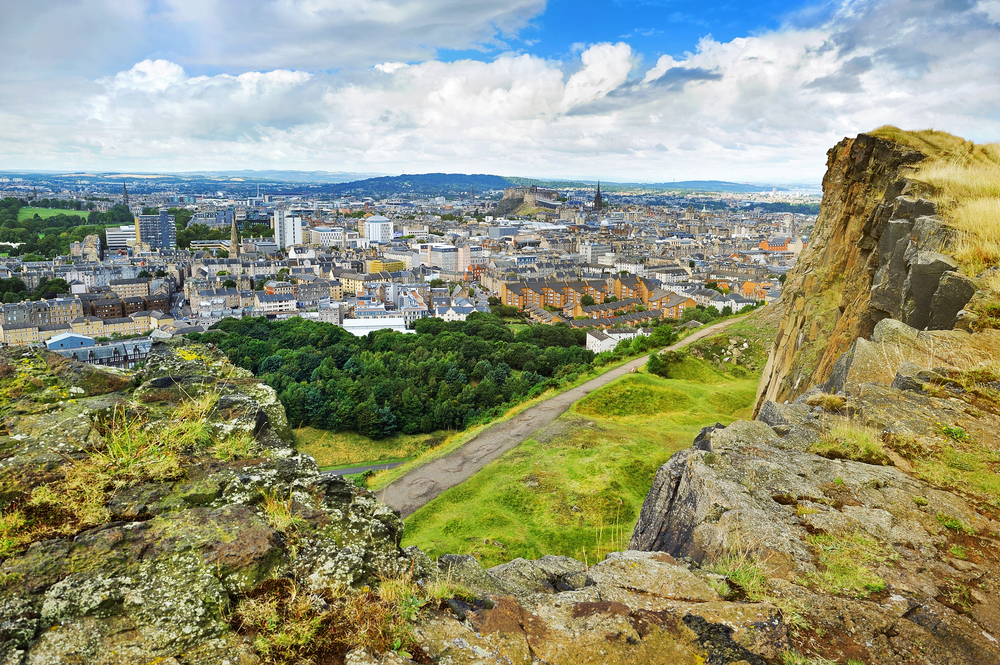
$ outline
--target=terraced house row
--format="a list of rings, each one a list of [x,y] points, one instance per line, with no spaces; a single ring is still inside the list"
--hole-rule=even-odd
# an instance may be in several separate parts
[[[619,276],[611,280],[581,280],[577,281],[533,280],[501,284],[500,298],[504,304],[517,307],[529,313],[543,311],[546,306],[561,309],[564,316],[570,318],[606,319],[612,317],[614,312],[631,312],[637,309],[642,309],[659,312],[659,318],[681,319],[685,309],[698,305],[694,299],[662,288],[657,280],[632,276]],[[582,305],[583,295],[590,295],[594,300],[594,305]],[[618,299],[614,302],[605,302],[612,295]],[[549,317],[532,315],[537,320],[543,320]]]

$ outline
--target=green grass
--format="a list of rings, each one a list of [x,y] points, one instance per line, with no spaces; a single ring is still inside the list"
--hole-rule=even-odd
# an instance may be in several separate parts
[[[89,215],[89,211],[85,211],[54,209],[28,207],[19,209],[18,217],[18,221],[23,221],[32,218],[37,214],[40,218],[45,219],[56,216],[60,214],[64,214],[68,216],[76,215],[82,217],[85,221]]]
[[[321,469],[330,469],[403,460],[413,458],[441,444],[449,437],[444,431],[430,434],[406,435],[401,434],[386,439],[374,440],[353,432],[342,432],[338,433],[307,427],[303,427],[293,431],[296,449],[315,458]]]
[[[875,465],[885,465],[889,463],[880,439],[879,431],[851,422],[834,426],[829,433],[823,435],[820,441],[812,446],[808,451],[830,459],[847,459]]]
[[[866,534],[856,532],[839,534],[816,534],[808,536],[807,540],[816,551],[820,570],[807,576],[805,581],[822,592],[863,598],[886,589],[886,582],[873,571],[872,566],[891,565],[900,557],[895,551]]]
[[[484,468],[468,481],[443,493],[407,519],[403,545],[418,545],[433,557],[446,553],[468,553],[477,556],[484,565],[494,565],[518,557],[537,558],[545,554],[562,554],[593,563],[610,551],[625,549],[656,470],[675,452],[687,447],[703,425],[749,417],[757,380],[727,380],[722,374],[715,385],[661,378],[641,373],[627,375],[583,399],[554,423]],[[629,403],[648,398],[653,406]],[[593,415],[606,408],[608,416]]]

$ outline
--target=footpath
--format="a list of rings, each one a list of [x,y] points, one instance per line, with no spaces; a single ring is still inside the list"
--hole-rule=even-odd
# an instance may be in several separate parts
[[[566,411],[574,403],[588,394],[629,373],[633,367],[642,367],[648,359],[647,355],[626,363],[576,387],[559,394],[523,411],[511,419],[488,427],[461,448],[416,468],[378,492],[378,497],[382,502],[399,511],[404,519],[445,491],[465,481],[489,463],[527,439],[535,432],[551,423]],[[746,317],[738,317],[699,329],[686,338],[664,350],[678,350],[696,341],[716,334]]]

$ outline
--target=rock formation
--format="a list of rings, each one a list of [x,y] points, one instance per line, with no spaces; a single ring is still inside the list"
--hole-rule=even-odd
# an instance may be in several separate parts
[[[757,408],[767,401],[785,401],[828,379],[836,361],[857,338],[869,338],[880,319],[893,318],[921,330],[949,330],[976,290],[976,283],[958,272],[958,264],[946,254],[952,233],[936,214],[935,204],[917,197],[917,191],[906,177],[907,168],[923,160],[926,156],[897,143],[865,134],[843,140],[828,153],[828,169],[823,183],[824,195],[815,231],[783,289],[780,306],[786,312],[764,373]]]
[[[677,453],[658,471],[631,540],[630,549],[663,553],[691,563],[692,569],[722,571],[735,592],[727,597],[781,604],[792,649],[813,658],[870,663],[1000,663],[1000,482],[996,477],[1000,424],[1000,374],[995,360],[1000,331],[976,326],[969,302],[988,297],[948,253],[951,233],[931,203],[914,196],[903,170],[924,157],[891,141],[864,135],[840,143],[830,153],[821,212],[810,245],[789,277],[779,306],[787,308],[761,383],[755,420],[705,428],[690,449]]]
[[[4,431],[0,437],[0,489],[3,506],[0,558],[0,664],[79,663],[98,664],[171,663],[258,663],[250,643],[232,630],[226,620],[237,599],[268,578],[286,576],[307,588],[336,582],[363,583],[397,566],[402,524],[397,514],[376,501],[372,494],[339,477],[320,475],[312,458],[295,453],[283,409],[272,389],[202,347],[155,345],[143,370],[134,377],[81,365],[54,354],[21,349],[4,350],[0,367]],[[282,511],[301,523],[293,552],[280,520]]]

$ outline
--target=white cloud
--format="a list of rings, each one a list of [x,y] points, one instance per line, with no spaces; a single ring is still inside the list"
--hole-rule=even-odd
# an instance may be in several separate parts
[[[584,51],[581,56],[583,69],[571,76],[565,87],[562,109],[568,110],[581,103],[602,97],[618,87],[626,81],[632,65],[630,45],[624,43],[612,44],[599,44]]]

